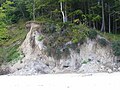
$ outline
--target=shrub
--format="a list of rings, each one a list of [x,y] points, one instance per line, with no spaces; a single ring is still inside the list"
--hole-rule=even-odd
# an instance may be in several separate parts
[[[76,28],[77,29],[73,29],[71,33],[72,33],[72,42],[75,43],[83,43],[86,37],[86,33],[85,32],[80,30]]]
[[[78,43],[79,41],[79,39],[77,38],[73,38],[72,41],[74,43]]]
[[[92,30],[88,31],[88,37],[91,39],[95,39],[97,36],[97,32],[95,30]]]
[[[99,39],[98,38],[98,43],[102,46],[107,46],[108,44],[108,42],[103,38]]]
[[[20,53],[16,51],[17,52],[14,52],[10,57],[9,55],[7,62],[8,60],[8,62],[19,58],[20,54]]]
[[[87,64],[89,62],[85,60],[81,63],[83,64]]]
[[[1,45],[3,41],[3,43],[10,39],[10,35],[8,34],[8,30],[5,28],[0,28],[0,43]]]
[[[62,55],[62,53],[59,48],[56,48],[55,53],[55,55],[53,57],[58,60],[61,59]]]
[[[5,51],[8,52],[6,56],[7,60],[7,62],[9,62],[13,60],[18,59],[20,55],[19,51],[17,50],[18,48],[18,46],[14,46],[7,49],[9,50]]]
[[[45,39],[43,40],[43,44],[47,47],[45,53],[49,56],[53,57],[57,59],[68,57],[70,54],[69,48],[70,49],[72,49],[78,53],[80,53],[80,51],[78,47],[78,45],[82,45],[85,41],[88,34],[89,29],[84,25],[80,24],[81,25],[76,25],[72,23],[69,22],[65,23],[56,23],[58,24],[54,23],[54,24],[48,22],[44,24],[43,23],[43,28],[41,32],[42,32],[42,33],[45,37]],[[66,45],[66,43],[70,42],[72,43],[68,45]],[[44,37],[40,37],[40,40],[42,40],[43,38]],[[52,31],[54,32],[51,32]]]
[[[79,55],[80,52],[80,49],[78,48],[77,47],[76,51]]]
[[[39,41],[42,41],[44,38],[43,34],[42,36],[41,34],[38,38]]]
[[[66,46],[73,50],[76,50],[76,47],[78,47],[78,44],[72,43],[73,44],[68,44],[70,45]]]
[[[70,55],[70,51],[68,47],[67,47],[63,49],[63,57],[67,57],[66,58]]]
[[[73,22],[77,25],[79,25],[80,24],[80,20],[79,19],[75,19]]]
[[[47,49],[45,51],[47,55],[48,56],[52,57],[57,60],[61,59],[62,55],[62,53],[59,48],[51,47],[47,47]]]
[[[116,41],[112,43],[112,47],[114,55],[116,56],[120,56],[120,41]]]
[[[56,25],[53,23],[46,22],[46,24],[45,22],[43,26],[42,24],[42,28],[41,32],[44,34],[51,34],[56,32]]]

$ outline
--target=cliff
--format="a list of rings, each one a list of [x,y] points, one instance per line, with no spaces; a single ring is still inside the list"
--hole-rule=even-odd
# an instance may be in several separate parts
[[[45,52],[47,47],[44,44],[44,39],[40,40],[37,39],[41,36],[43,36],[42,31],[42,26],[40,23],[32,22],[28,22],[26,25],[26,26],[29,30],[28,34],[27,34],[26,38],[22,44],[19,48],[20,51],[22,52],[24,57],[16,63],[9,65],[10,71],[12,73],[15,75],[32,75],[36,74],[61,73],[88,73],[107,72],[111,72],[118,71],[119,66],[118,65],[117,61],[118,59],[117,57],[113,55],[113,53],[112,49],[109,44],[105,46],[101,46],[98,42],[99,39],[105,39],[99,35],[97,35],[96,39],[92,40],[88,38],[86,40],[83,44],[78,44],[77,51],[73,50],[74,49],[69,49],[70,52],[68,56],[66,57],[63,56],[66,54],[62,54],[62,58],[58,59],[57,59],[52,56],[48,56]],[[69,45],[71,44],[70,40],[69,42],[65,43],[65,45]],[[110,42],[106,40],[106,42],[107,42],[109,43]]]

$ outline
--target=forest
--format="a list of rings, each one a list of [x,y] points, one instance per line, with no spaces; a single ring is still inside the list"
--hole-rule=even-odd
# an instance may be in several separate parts
[[[87,27],[88,28],[95,30],[97,32],[104,34],[105,38],[106,36],[108,40],[119,41],[120,39],[120,0],[0,0],[0,56],[1,62],[7,58],[9,59],[8,61],[18,56],[19,54],[16,50],[24,39],[26,35],[27,31],[25,29],[25,25],[24,27],[25,22],[29,21],[52,22],[60,24],[72,24],[77,25],[81,24]],[[76,38],[73,42],[77,42]],[[120,44],[120,43],[117,43],[118,47]],[[77,37],[77,32],[76,35],[75,37]],[[5,53],[8,52],[7,54]]]
[[[119,27],[120,21],[120,0],[24,0],[1,0],[0,3],[0,14],[1,26],[4,24],[12,24],[16,23],[20,20],[22,19],[27,20],[37,20],[41,18],[45,18],[50,19],[56,21],[62,21],[62,17],[63,18],[63,22],[78,22],[86,25],[92,28],[97,29],[103,32],[118,34],[120,33],[120,25]]]

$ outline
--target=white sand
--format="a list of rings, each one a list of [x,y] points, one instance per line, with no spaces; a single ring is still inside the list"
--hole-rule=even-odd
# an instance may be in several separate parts
[[[120,73],[110,73],[112,74],[104,73],[99,73],[97,74],[92,74],[94,75],[88,74],[85,75],[81,74],[51,74],[50,76],[50,74],[34,76],[0,76],[0,90],[120,90]]]

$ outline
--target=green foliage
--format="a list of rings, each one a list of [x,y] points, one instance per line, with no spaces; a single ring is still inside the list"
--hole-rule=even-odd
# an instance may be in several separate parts
[[[24,22],[17,24],[19,25],[14,25],[8,26],[8,24],[6,28],[6,24],[2,22],[0,24],[1,24],[0,27],[0,61],[3,62],[7,62],[18,59],[20,55],[20,54],[17,49],[18,49],[19,45],[21,45],[21,42],[24,40],[27,33],[26,30],[25,31],[23,27],[25,27],[24,24]]]
[[[80,49],[78,48],[77,47],[76,51],[79,55],[80,52]]]
[[[73,38],[72,41],[74,43],[78,43],[80,41],[76,38]]]
[[[76,10],[74,11],[68,14],[70,15],[67,15],[71,17],[72,16],[78,15],[82,15],[84,13],[80,10]]]
[[[9,34],[8,35],[8,31],[6,27],[5,26],[6,24],[2,22],[0,22],[1,26],[0,24],[0,46],[4,44],[3,43],[7,41],[11,38]]]
[[[58,60],[62,58],[62,51],[58,48],[57,47],[53,56],[56,60]]]
[[[67,58],[70,54],[69,48],[67,47],[66,46],[63,50],[63,54],[62,55]]]
[[[18,49],[18,46],[13,46],[13,47],[8,49],[7,56],[6,60],[7,58],[7,62],[9,62],[13,60],[18,59],[18,58],[20,55],[20,54],[17,49]]]
[[[89,62],[85,60],[81,63],[83,64],[87,64]]]
[[[73,22],[76,24],[79,24],[80,22],[80,20],[79,19],[75,19]]]
[[[98,43],[102,46],[107,46],[108,44],[108,43],[104,38],[100,38],[99,40],[98,38]]]
[[[51,19],[52,20],[56,21],[60,21],[62,20],[62,16],[61,12],[60,3],[61,1],[63,4],[63,12],[67,15],[68,19],[69,22],[73,22],[79,19],[79,23],[85,24],[92,28],[96,28],[100,30],[101,28],[102,22],[102,9],[101,0],[65,0],[1,0],[0,7],[0,19],[4,20],[4,22],[9,23],[9,24],[18,22],[20,19],[33,20],[33,17],[38,18],[42,17]],[[106,16],[114,14],[112,18],[111,16],[111,21],[113,17],[116,20],[113,20],[113,24],[111,24],[111,30],[113,34],[115,27],[114,23],[115,24],[117,21],[117,27],[119,27],[119,22],[120,22],[119,16],[120,8],[120,0],[106,0],[104,1],[104,5],[103,9],[107,12],[104,12]],[[106,32],[108,32],[108,26],[107,22],[105,22]],[[116,27],[116,33],[120,33],[119,30],[119,28],[117,29]],[[105,17],[105,21],[109,21],[109,18]],[[88,3],[93,3],[91,4],[86,4]],[[109,10],[110,8],[110,12]]]
[[[78,45],[75,43],[71,43],[73,44],[68,45],[69,48],[75,51],[76,50]]]
[[[62,52],[59,48],[53,47],[47,47],[47,49],[45,51],[46,55],[52,57],[57,60],[58,60],[62,58]]]
[[[18,50],[18,46],[19,47],[17,44],[16,46],[2,47],[0,47],[0,54],[1,52],[0,57],[0,61],[4,62],[8,62],[19,59],[19,58],[21,54]]]
[[[99,22],[101,20],[101,16],[99,15],[93,15],[94,17],[93,16],[92,21],[97,22]]]
[[[56,23],[58,24],[52,23],[48,23],[42,24],[46,26],[45,27],[43,26],[42,33],[45,37],[43,41],[44,45],[47,47],[46,51],[47,55],[51,56],[55,58],[59,57],[58,58],[62,57],[61,58],[65,57],[66,58],[68,57],[70,53],[69,49],[73,49],[74,50],[78,53],[81,51],[77,48],[79,43],[80,45],[83,44],[86,39],[87,35],[87,33],[89,30],[86,26],[81,24],[82,25],[76,25],[72,23],[66,22],[68,23]],[[70,42],[72,43],[68,44],[66,43]]]
[[[0,7],[0,20],[2,20],[5,16],[6,18],[6,13],[5,15],[3,7]]]
[[[77,50],[78,45],[84,43],[87,37],[91,39],[96,39],[97,34],[97,30],[90,30],[85,26],[89,26],[91,28],[95,28],[99,30],[101,29],[102,23],[101,19],[102,17],[102,9],[101,1],[99,0],[49,0],[1,0],[0,3],[0,46],[6,47],[11,46],[14,44],[20,45],[22,41],[23,41],[25,37],[27,32],[23,29],[24,25],[21,25],[24,24],[21,20],[21,19],[28,20],[32,20],[34,16],[38,22],[39,20],[43,24],[42,31],[44,37],[45,35],[45,38],[41,36],[38,38],[41,42],[42,39],[47,47],[48,51],[53,51],[49,53],[53,56],[56,54],[56,57],[62,57],[61,53],[64,53],[61,51],[64,47],[68,49],[64,51],[69,51],[69,49],[72,49]],[[107,21],[113,21],[111,25],[111,33],[120,33],[119,30],[119,25],[120,21],[119,17],[120,7],[120,0],[104,0],[104,6],[103,8],[105,12],[104,12],[106,16],[114,14],[111,18],[111,20],[108,20],[107,16],[106,18],[105,16],[105,27],[107,33],[108,31],[108,25],[109,23]],[[117,35],[104,33],[104,37],[111,41],[115,41],[120,40],[120,35]],[[61,23],[62,19],[61,9],[60,6],[60,2],[64,3],[63,4],[63,11],[68,18],[68,22],[66,23]],[[17,22],[17,24],[20,24],[20,26],[15,27],[11,27],[9,28],[8,24],[10,25]],[[11,57],[8,54],[9,58],[13,58],[14,58],[18,56],[18,54],[16,54],[17,50],[16,52],[11,54]],[[101,45],[105,46],[106,44],[105,40],[98,40]],[[65,44],[72,41],[71,45],[67,45]],[[117,47],[118,43],[116,46],[114,44],[113,46]],[[16,51],[14,50],[12,49],[12,51]],[[23,23],[21,24],[19,22]],[[92,4],[87,4],[90,3]],[[11,60],[13,59],[8,59]]]
[[[91,39],[96,39],[97,35],[97,32],[94,30],[90,30],[88,33],[88,37]]]
[[[103,37],[104,37],[108,40],[112,42],[117,41],[119,41],[120,39],[120,35],[119,34],[115,35],[115,34],[104,33],[103,35],[102,33]]]
[[[51,34],[55,32],[56,32],[56,25],[54,23],[50,24],[52,22],[45,22],[42,28],[43,28],[41,32],[45,34]]]
[[[75,43],[81,43],[82,44],[85,40],[87,36],[87,32],[89,31],[87,27],[85,25],[79,24],[81,25],[75,25],[71,28],[72,30],[71,35],[72,33],[72,42]]]
[[[120,56],[120,41],[116,41],[112,43],[112,48],[115,56]]]
[[[44,39],[44,36],[42,35],[38,37],[38,40],[41,41]]]
[[[20,23],[11,25],[9,26],[7,26],[7,34],[8,34],[10,38],[6,41],[3,41],[3,46],[9,47],[8,46],[18,43],[16,44],[21,44],[21,42],[25,39],[27,32],[25,29],[25,22],[24,21],[20,21]],[[0,33],[1,33],[1,32],[0,31]]]
[[[7,32],[7,29],[3,28],[1,28],[0,31],[0,41],[6,40],[9,39],[9,36]]]
[[[92,60],[90,59],[86,59],[88,60],[83,60],[81,64],[86,64],[90,62]]]
[[[7,0],[1,5],[0,10],[0,17],[2,17],[2,20],[6,23],[10,23],[11,24],[13,18],[15,17],[13,13],[14,12],[16,8],[14,6],[14,2],[10,1],[11,0]]]

